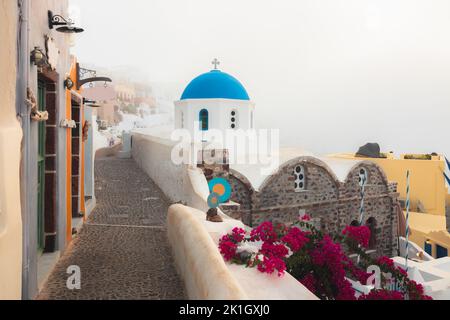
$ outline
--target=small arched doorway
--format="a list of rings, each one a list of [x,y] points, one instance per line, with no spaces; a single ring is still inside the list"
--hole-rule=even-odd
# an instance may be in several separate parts
[[[359,222],[357,220],[353,220],[350,225],[351,226],[356,227],[360,226]]]

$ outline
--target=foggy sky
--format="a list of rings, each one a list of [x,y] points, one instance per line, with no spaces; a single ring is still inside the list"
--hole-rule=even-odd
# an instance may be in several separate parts
[[[221,62],[220,69],[235,76],[243,83],[256,106],[256,121],[259,128],[281,128],[282,146],[300,146],[319,154],[344,151],[355,152],[359,146],[367,142],[380,142],[383,151],[408,152],[436,152],[450,154],[449,124],[450,120],[450,0],[280,0],[276,1],[252,0],[71,0],[71,5],[81,10],[73,10],[75,18],[87,31],[78,36],[74,50],[80,61],[108,67],[127,66],[137,68],[152,81],[178,83],[180,97],[182,89],[192,78],[212,68],[211,61],[217,57]]]

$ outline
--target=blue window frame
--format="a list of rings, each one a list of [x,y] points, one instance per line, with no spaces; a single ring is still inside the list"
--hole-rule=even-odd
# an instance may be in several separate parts
[[[208,110],[204,109],[202,109],[199,114],[200,130],[203,131],[208,131],[209,129],[209,115]]]
[[[424,246],[425,252],[431,256],[432,256],[432,244],[428,242],[425,242]]]
[[[447,248],[445,248],[439,245],[436,245],[436,258],[441,258],[446,257],[448,256],[448,252]]]

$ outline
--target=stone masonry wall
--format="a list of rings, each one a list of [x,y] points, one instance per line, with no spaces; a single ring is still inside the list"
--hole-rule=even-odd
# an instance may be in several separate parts
[[[224,170],[221,166],[208,165],[208,172],[215,176],[227,177],[233,189],[232,201],[239,203],[242,220],[246,225],[256,226],[265,221],[276,221],[289,224],[297,220],[301,214],[307,213],[317,222],[323,231],[334,234],[339,233],[348,225],[355,221],[359,222],[361,197],[359,180],[361,168],[364,168],[367,173],[368,180],[365,187],[364,219],[363,224],[370,222],[375,235],[371,249],[375,250],[377,256],[384,255],[393,256],[397,250],[397,217],[395,209],[397,198],[395,185],[389,184],[382,170],[375,164],[371,162],[362,162],[351,170],[344,182],[340,182],[332,171],[321,161],[312,157],[302,157],[285,163],[278,172],[267,179],[258,190],[254,191],[249,181],[241,174],[232,170]],[[306,187],[304,191],[295,192],[295,184],[294,169],[299,165],[304,166],[306,181]]]

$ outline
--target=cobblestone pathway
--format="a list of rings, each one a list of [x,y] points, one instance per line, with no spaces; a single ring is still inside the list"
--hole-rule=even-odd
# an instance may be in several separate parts
[[[183,285],[176,273],[166,236],[165,219],[169,203],[165,196],[146,174],[140,170],[132,159],[105,158],[96,161],[96,188],[97,206],[78,235],[72,242],[52,272],[37,299],[184,299]],[[69,276],[66,272],[68,267],[73,265],[79,266],[81,271],[81,290],[69,290],[66,285]]]

